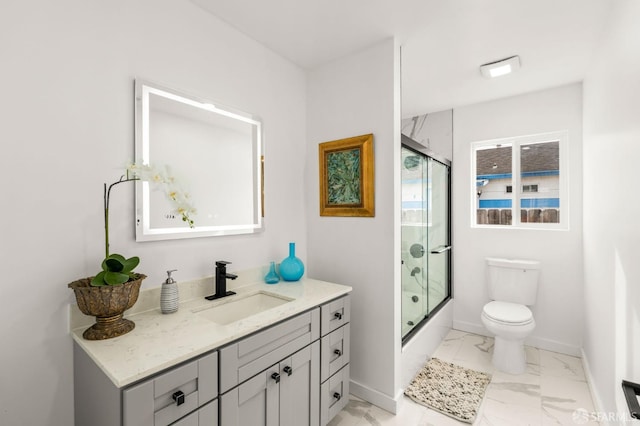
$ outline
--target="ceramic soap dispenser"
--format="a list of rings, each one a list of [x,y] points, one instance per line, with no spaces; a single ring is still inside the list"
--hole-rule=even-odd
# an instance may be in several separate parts
[[[176,281],[172,278],[171,273],[177,271],[176,269],[167,271],[168,276],[165,282],[162,284],[160,302],[162,314],[167,314],[177,312],[179,303],[179,298],[178,287]]]

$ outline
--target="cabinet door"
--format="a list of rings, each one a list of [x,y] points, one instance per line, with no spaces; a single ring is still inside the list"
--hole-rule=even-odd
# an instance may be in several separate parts
[[[290,357],[280,362],[280,373],[281,377],[280,390],[280,426],[317,426],[319,422],[319,365],[320,351],[319,342],[317,341],[311,345],[297,352]]]
[[[220,412],[221,416],[221,424],[225,426],[279,426],[279,385],[280,379],[279,364],[277,364],[221,396]]]

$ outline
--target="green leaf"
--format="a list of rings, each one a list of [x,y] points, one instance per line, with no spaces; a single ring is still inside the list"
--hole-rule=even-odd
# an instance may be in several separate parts
[[[111,254],[103,260],[101,266],[104,271],[114,270],[113,268],[119,268],[121,267],[116,264],[112,262],[114,261],[119,262],[123,265],[126,260],[122,255],[116,254]],[[116,265],[117,266],[110,266],[112,265]]]
[[[132,257],[129,259],[125,259],[125,257],[119,254],[112,254],[102,261],[102,268],[103,270],[94,277],[91,282],[91,286],[120,285],[136,277],[131,271],[139,264],[140,260],[137,256]]]
[[[119,272],[123,271],[124,267],[125,267],[124,262],[119,259],[118,259],[111,256],[104,260],[105,264],[106,263],[108,272]]]
[[[106,271],[100,271],[91,281],[91,286],[103,286],[107,285],[104,280],[105,272]]]
[[[117,285],[122,284],[128,281],[129,279],[129,275],[118,272],[106,272],[104,276],[104,281],[109,285]]]
[[[125,273],[129,273],[130,272],[136,267],[137,267],[140,261],[139,257],[135,256],[128,259],[124,262],[123,268],[121,272]]]
[[[126,258],[120,254],[114,253],[107,258],[110,258],[118,260],[122,262],[123,264],[126,260]]]

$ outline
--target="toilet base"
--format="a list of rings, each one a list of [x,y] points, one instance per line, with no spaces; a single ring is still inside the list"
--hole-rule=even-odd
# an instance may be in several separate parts
[[[492,361],[495,368],[503,372],[511,374],[521,374],[525,372],[526,368],[526,356],[524,348],[524,339],[506,339],[495,335],[493,356]]]

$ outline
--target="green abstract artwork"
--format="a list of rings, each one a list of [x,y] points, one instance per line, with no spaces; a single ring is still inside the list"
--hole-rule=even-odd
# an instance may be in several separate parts
[[[327,186],[327,201],[329,205],[358,205],[362,203],[361,194],[361,148],[352,149],[332,152],[326,154]]]

